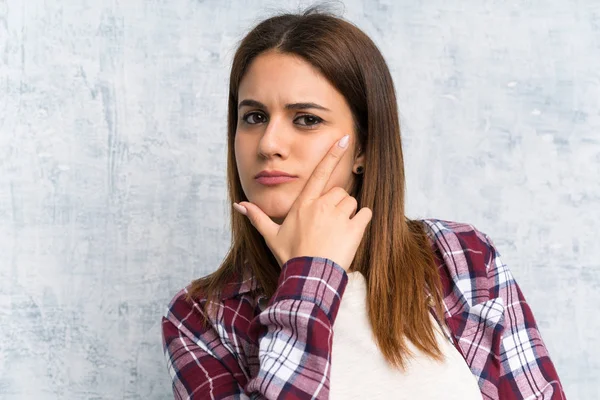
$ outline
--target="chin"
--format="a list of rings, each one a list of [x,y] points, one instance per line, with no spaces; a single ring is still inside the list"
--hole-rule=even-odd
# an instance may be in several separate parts
[[[269,196],[259,196],[249,201],[256,205],[267,215],[274,221],[280,220],[281,221],[286,217],[293,203],[293,199],[287,197],[283,198],[279,198],[276,196],[271,195]]]

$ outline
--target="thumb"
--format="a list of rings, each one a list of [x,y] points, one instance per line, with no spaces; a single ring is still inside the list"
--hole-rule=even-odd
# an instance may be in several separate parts
[[[270,241],[270,238],[276,235],[280,226],[271,220],[271,218],[267,215],[257,206],[252,203],[246,202],[241,202],[238,204],[246,209],[246,215],[252,224],[267,241]]]

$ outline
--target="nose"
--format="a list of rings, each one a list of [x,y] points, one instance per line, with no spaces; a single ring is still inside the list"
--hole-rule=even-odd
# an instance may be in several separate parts
[[[287,158],[289,151],[289,145],[291,136],[291,132],[287,131],[288,127],[286,125],[283,117],[273,116],[266,125],[262,136],[259,143],[258,150],[259,155],[265,158],[272,158],[274,157]]]

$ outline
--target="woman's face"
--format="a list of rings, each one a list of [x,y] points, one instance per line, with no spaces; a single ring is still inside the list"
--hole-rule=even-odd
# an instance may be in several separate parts
[[[235,156],[242,187],[248,200],[257,206],[275,222],[281,223],[317,166],[333,144],[346,134],[350,135],[349,147],[333,172],[323,193],[334,187],[339,186],[350,192],[354,179],[353,168],[364,163],[362,157],[356,158],[354,153],[355,133],[351,111],[344,97],[311,65],[298,56],[268,51],[256,57],[250,65],[240,84],[238,95],[238,118],[235,139]],[[290,181],[269,186],[261,183],[254,178],[262,170],[279,170],[297,177]]]

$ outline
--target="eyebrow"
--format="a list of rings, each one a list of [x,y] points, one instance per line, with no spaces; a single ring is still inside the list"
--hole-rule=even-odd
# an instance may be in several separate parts
[[[329,109],[318,104],[311,102],[302,102],[298,103],[285,104],[285,108],[289,110],[308,109],[316,109],[325,111],[329,112]],[[245,106],[255,107],[260,108],[267,109],[267,107],[262,103],[258,101],[251,99],[245,99],[240,102],[238,106],[238,110]]]

